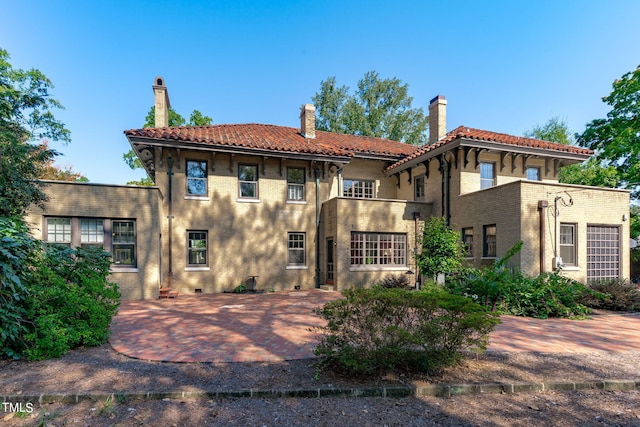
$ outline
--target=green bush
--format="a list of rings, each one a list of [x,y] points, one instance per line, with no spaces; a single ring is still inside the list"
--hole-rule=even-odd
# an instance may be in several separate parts
[[[396,288],[405,289],[410,287],[409,280],[406,274],[391,274],[386,276],[383,280],[373,285],[375,286],[379,286],[383,288],[391,289],[392,288]]]
[[[589,288],[603,296],[599,298],[591,298],[586,304],[591,307],[619,311],[636,311],[640,310],[640,289],[637,284],[631,283],[628,281],[617,279],[608,279],[589,283]]]
[[[444,217],[432,217],[425,223],[422,235],[422,249],[420,253],[416,255],[416,260],[421,273],[430,278],[434,278],[440,273],[450,273],[458,270],[462,264],[464,257],[464,244],[462,241],[461,234],[448,226]]]
[[[324,363],[356,375],[364,375],[376,372],[409,370],[431,373],[456,363],[462,356],[461,350],[476,349],[480,351],[486,349],[488,335],[499,322],[499,318],[466,298],[449,294],[443,291],[416,291],[375,287],[371,289],[353,289],[342,292],[346,298],[333,301],[315,311],[327,321],[326,327],[319,328],[324,335],[315,350],[315,355],[323,357]]]

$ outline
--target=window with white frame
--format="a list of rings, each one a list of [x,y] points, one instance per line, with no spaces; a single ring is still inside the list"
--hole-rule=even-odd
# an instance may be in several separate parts
[[[238,169],[239,189],[239,198],[258,199],[258,169],[257,165],[239,165]]]
[[[469,257],[473,257],[474,250],[473,245],[473,230],[472,226],[467,228],[463,228],[462,231],[462,236],[463,242],[465,245],[466,256]]]
[[[71,218],[57,218],[51,217],[47,219],[47,243],[52,244],[70,246],[72,242],[71,235]]]
[[[407,241],[406,234],[384,233],[351,232],[350,264],[353,266],[364,266],[368,265],[383,266],[406,266],[407,260]]]
[[[374,181],[370,180],[348,179],[343,179],[343,197],[360,198],[374,198]]]
[[[480,188],[483,189],[489,188],[495,186],[495,163],[481,162],[480,165]]]
[[[207,231],[187,231],[187,266],[207,266]]]
[[[497,229],[495,224],[491,225],[487,225],[483,226],[483,257],[492,258],[497,256]]]
[[[82,247],[91,247],[104,248],[104,227],[102,219],[88,219],[84,218],[80,220],[81,230],[81,237],[80,242]]]
[[[618,226],[596,225],[587,225],[587,280],[591,281],[603,279],[620,278],[620,264],[621,260],[620,241],[620,229]]]
[[[527,167],[526,172],[526,173],[527,180],[535,181],[539,181],[540,179],[540,168],[538,167]]]
[[[114,220],[112,223],[112,253],[114,264],[117,266],[136,266],[136,244],[135,221],[129,220]]]
[[[305,169],[298,167],[287,167],[287,200],[292,201],[305,201]]]
[[[186,160],[187,187],[187,195],[200,196],[207,196],[207,161]]]
[[[421,175],[414,178],[414,199],[417,201],[423,201],[425,196],[425,179],[424,175]]]
[[[288,235],[288,262],[287,262],[289,266],[302,266],[306,265],[306,248],[305,246],[306,234],[302,232],[289,232]]]
[[[572,266],[576,266],[576,224],[570,224],[562,223],[560,226],[559,242],[560,246],[560,255],[563,265]]]

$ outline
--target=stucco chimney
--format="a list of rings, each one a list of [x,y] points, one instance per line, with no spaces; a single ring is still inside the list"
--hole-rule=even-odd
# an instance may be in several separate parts
[[[301,122],[301,126],[300,131],[302,135],[306,138],[315,138],[315,106],[312,104],[306,104],[302,107],[300,116]]]
[[[170,104],[167,87],[165,86],[163,77],[159,76],[155,78],[153,86],[155,106],[155,121],[154,125],[156,128],[161,127],[169,127],[169,114]]]
[[[429,143],[433,143],[443,138],[446,134],[446,109],[447,101],[444,96],[438,95],[431,100],[429,106]]]

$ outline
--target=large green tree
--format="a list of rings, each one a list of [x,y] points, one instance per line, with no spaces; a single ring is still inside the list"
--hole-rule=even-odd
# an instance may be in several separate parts
[[[613,91],[607,96],[601,99],[612,108],[606,118],[596,119],[590,122],[583,133],[577,139],[578,144],[595,150],[595,157],[605,165],[614,167],[621,177],[621,186],[633,190],[632,197],[637,198],[640,194],[640,66],[635,70],[627,73],[612,83]]]
[[[394,140],[416,145],[425,143],[428,139],[427,131],[428,125],[428,117],[421,108],[412,108],[413,98],[408,95],[408,84],[403,84],[398,78],[381,79],[376,71],[369,71],[357,84],[357,89],[351,94],[348,86],[338,86],[335,77],[331,77],[321,82],[319,91],[312,97],[317,113],[317,129],[340,133],[378,137]]]
[[[42,189],[43,185],[39,180],[45,167],[59,153],[47,147],[46,140],[70,142],[70,131],[53,114],[52,110],[63,108],[60,103],[51,96],[52,82],[42,73],[36,69],[25,70],[13,68],[9,61],[10,57],[7,51],[0,48],[0,216],[23,216],[30,204],[41,204],[47,199]]]
[[[204,126],[211,125],[213,121],[212,117],[205,116],[198,110],[193,110],[189,118],[189,122],[172,108],[170,107],[168,125],[171,126]],[[123,154],[123,159],[128,166],[133,170],[142,169],[144,168],[133,149]],[[155,126],[155,106],[152,106],[145,118],[145,122],[142,128],[151,128]],[[151,177],[148,176],[140,180],[127,182],[128,185],[139,185],[148,186],[155,185]]]

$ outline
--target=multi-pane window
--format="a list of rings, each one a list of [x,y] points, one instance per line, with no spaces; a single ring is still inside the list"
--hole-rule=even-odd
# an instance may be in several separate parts
[[[71,218],[47,218],[47,243],[61,245],[71,246]]]
[[[362,198],[374,198],[374,181],[369,180],[343,179],[343,197]]]
[[[480,188],[482,189],[489,188],[495,186],[495,164],[491,163],[481,162],[480,165]]]
[[[288,235],[288,265],[295,266],[302,266],[306,264],[305,247],[305,233],[295,232],[289,232]]]
[[[466,256],[469,257],[473,257],[474,250],[473,245],[473,228],[463,228],[462,231],[462,236],[463,242],[465,245]]]
[[[620,277],[620,228],[616,226],[595,226],[589,225],[587,228],[587,281]]]
[[[239,165],[238,171],[239,187],[239,198],[258,198],[258,170],[257,165]]]
[[[497,257],[496,237],[497,239],[496,230],[497,232],[495,223],[494,225],[487,225],[483,226],[483,257]]]
[[[128,220],[124,221],[118,221],[114,220],[112,223],[112,250],[113,260],[116,265],[125,266],[136,266],[136,254],[135,231],[135,221]]]
[[[207,231],[188,231],[187,236],[188,242],[187,249],[187,264],[191,266],[207,266]]]
[[[81,219],[80,223],[81,227],[81,237],[80,242],[82,247],[94,247],[103,248],[104,242],[104,234],[103,219]]]
[[[287,200],[294,201],[305,201],[305,168],[289,167],[287,170]]]
[[[366,233],[364,232],[351,232],[350,265],[374,265],[397,266],[406,266],[407,258],[407,243],[405,234]]]
[[[527,180],[535,181],[539,181],[540,179],[540,168],[536,167],[527,167],[526,172]]]
[[[207,196],[207,162],[203,161],[187,160],[186,164],[187,184],[187,195],[203,196]]]
[[[425,186],[424,175],[421,175],[414,178],[414,193],[415,199],[416,201],[420,201],[424,200],[425,192]]]
[[[560,256],[564,265],[576,265],[576,228],[575,224],[560,224],[560,234],[559,238],[560,242]]]

